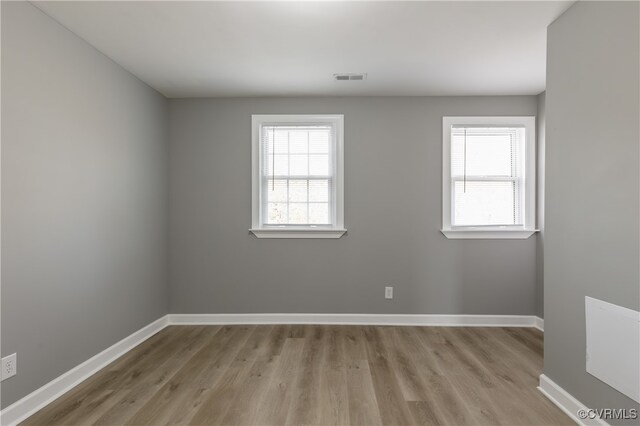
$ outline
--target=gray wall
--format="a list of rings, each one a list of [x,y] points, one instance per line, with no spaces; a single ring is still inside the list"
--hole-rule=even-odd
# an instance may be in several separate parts
[[[2,2],[2,315],[2,356],[18,352],[18,375],[2,383],[2,407],[8,405],[166,313],[168,309],[167,250],[167,212],[168,208],[166,122],[167,106],[164,98],[26,2]]]
[[[589,296],[636,310],[640,310],[640,199],[640,177],[639,34],[639,4],[635,2],[578,2],[551,25],[548,31],[548,45],[546,107],[546,212],[544,257],[545,275],[545,374],[586,405],[593,408],[640,408],[638,404],[585,372],[585,326],[584,297]]]
[[[537,237],[537,256],[536,254],[537,266],[536,309],[536,316],[544,319],[544,255],[545,211],[545,158],[546,136],[546,93],[542,92],[537,98],[538,105],[537,114],[537,145],[536,149],[537,155],[537,212],[536,223],[539,230]]]
[[[171,229],[171,313],[311,312],[315,313],[535,314],[536,285],[536,237],[525,240],[447,240],[440,232],[441,220],[442,115],[536,115],[537,96],[520,97],[286,98],[171,100],[170,105]],[[250,118],[254,113],[340,113],[345,115],[345,220],[349,233],[338,240],[259,240],[249,234],[251,219]],[[395,285],[394,300],[384,300],[384,285]]]

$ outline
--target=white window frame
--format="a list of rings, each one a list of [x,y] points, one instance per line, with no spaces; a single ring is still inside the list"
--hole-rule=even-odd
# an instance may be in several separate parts
[[[536,178],[535,155],[536,138],[535,131],[535,117],[531,116],[456,117],[446,116],[443,119],[443,143],[442,192],[443,196],[442,205],[442,227],[441,231],[448,239],[526,239],[536,232],[535,226],[536,202]],[[524,226],[452,226],[452,219],[453,207],[452,203],[451,150],[451,129],[453,125],[464,126],[514,127],[525,127],[524,167],[524,193],[523,201]]]
[[[331,115],[283,114],[252,115],[252,226],[250,230],[257,238],[340,238],[346,231],[344,224],[344,116],[335,114]],[[263,223],[263,194],[262,185],[263,157],[261,153],[261,128],[266,125],[316,125],[318,124],[331,124],[335,130],[335,140],[333,150],[332,166],[333,174],[331,192],[331,200],[333,223],[329,225],[271,225]]]

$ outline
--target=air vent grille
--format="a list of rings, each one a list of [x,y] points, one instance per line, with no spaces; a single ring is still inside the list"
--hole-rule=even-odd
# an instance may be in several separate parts
[[[337,81],[362,81],[366,79],[367,75],[368,74],[362,73],[357,74],[355,73],[350,73],[348,74],[334,74],[334,79]]]

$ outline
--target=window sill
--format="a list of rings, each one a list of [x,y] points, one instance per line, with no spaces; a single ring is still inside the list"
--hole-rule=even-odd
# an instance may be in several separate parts
[[[536,232],[539,230],[531,229],[527,230],[519,229],[515,230],[511,229],[442,229],[441,232],[449,239],[527,239]]]
[[[264,228],[262,229],[250,229],[249,231],[254,234],[258,238],[273,238],[296,239],[315,239],[319,238],[330,239],[337,239],[343,236],[347,231],[346,229],[322,228],[308,229],[310,228]]]

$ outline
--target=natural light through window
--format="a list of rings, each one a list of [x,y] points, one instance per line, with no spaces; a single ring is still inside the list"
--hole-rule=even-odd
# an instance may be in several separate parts
[[[286,238],[337,238],[343,234],[342,189],[342,148],[343,116],[275,115],[253,115],[254,161],[253,227],[251,231],[259,237]]]
[[[534,117],[443,117],[443,233],[451,238],[526,238],[534,231],[535,198],[535,146]]]
[[[330,159],[330,142],[333,137],[333,130],[331,126],[262,126],[264,154],[263,182],[265,209],[265,224],[307,225],[314,224],[328,225],[332,223],[329,204],[332,177]]]

